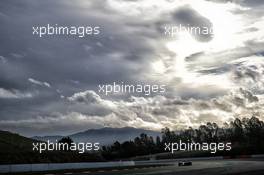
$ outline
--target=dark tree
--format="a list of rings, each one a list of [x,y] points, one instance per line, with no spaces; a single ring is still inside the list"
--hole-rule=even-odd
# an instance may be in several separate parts
[[[235,120],[229,123],[224,123],[223,127],[220,127],[215,123],[208,122],[206,125],[202,125],[198,128],[194,129],[190,127],[184,130],[175,132],[166,127],[167,128],[162,129],[161,134],[162,134],[161,139],[158,135],[154,141],[153,137],[147,135],[143,133],[132,141],[127,141],[123,143],[115,142],[112,146],[103,147],[103,153],[107,158],[114,159],[133,157],[142,155],[146,155],[164,152],[165,143],[170,143],[182,141],[183,142],[210,143],[214,142],[215,143],[224,142],[222,143],[232,142],[232,151],[226,153],[225,155],[229,153],[233,155],[238,154],[253,154],[264,153],[264,122],[253,116],[252,118],[235,119]]]
[[[69,137],[64,137],[58,141],[58,143],[62,143],[66,144],[70,147],[73,142],[73,140]]]

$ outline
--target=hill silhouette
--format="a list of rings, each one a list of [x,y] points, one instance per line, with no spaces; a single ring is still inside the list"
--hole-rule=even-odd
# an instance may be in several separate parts
[[[33,142],[37,142],[39,141],[29,138],[25,137],[15,133],[13,133],[6,131],[1,131],[0,129],[0,153],[5,152],[13,152],[11,153],[18,152],[31,151],[32,149],[32,144]]]
[[[160,136],[161,134],[160,132],[149,130],[130,127],[116,128],[104,127],[106,128],[95,129],[91,129],[81,132],[76,133],[68,136],[69,137],[75,142],[99,142],[101,146],[113,144],[116,141],[123,142],[131,140],[135,140],[133,139],[138,136],[142,133],[144,133],[155,138],[156,136]],[[42,137],[36,136],[31,138],[42,141],[47,141],[49,140],[53,142],[57,141],[63,138],[65,136],[44,136]]]

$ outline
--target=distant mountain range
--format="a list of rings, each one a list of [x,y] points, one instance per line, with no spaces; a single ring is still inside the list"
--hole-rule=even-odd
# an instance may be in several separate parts
[[[149,136],[152,136],[155,140],[156,136],[161,136],[160,132],[153,131],[151,130],[139,129],[131,127],[117,128],[111,128],[105,127],[107,128],[95,129],[90,129],[83,132],[79,132],[71,135],[67,135],[75,142],[99,142],[101,146],[106,145],[112,144],[116,141],[122,142],[132,140],[136,137],[140,136],[141,133],[145,133]],[[33,139],[43,141],[48,141],[48,140],[52,142],[58,141],[65,136],[35,136],[31,138]]]

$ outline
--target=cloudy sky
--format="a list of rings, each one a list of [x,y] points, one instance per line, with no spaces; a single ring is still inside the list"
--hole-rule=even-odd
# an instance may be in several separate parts
[[[37,135],[68,134],[92,128],[111,127],[123,127],[127,126],[158,130],[166,126],[176,130],[190,126],[196,127],[209,121],[222,124],[238,117],[250,117],[254,115],[264,120],[264,2],[260,0],[144,0],[60,0],[56,1],[50,0],[1,0],[0,5],[0,123],[1,130],[7,130],[29,136]],[[48,36],[40,38],[32,34],[32,26],[44,26],[48,24],[67,26],[100,26],[100,35],[81,38],[65,36]],[[131,94],[105,95],[98,92],[98,84],[110,84],[114,82],[124,82],[128,84],[134,84],[138,83],[166,85],[166,93],[147,96],[143,94]],[[178,32],[175,36],[171,37],[164,35],[164,26],[174,26],[179,24],[213,28],[213,34],[203,35],[194,35],[187,31]]]

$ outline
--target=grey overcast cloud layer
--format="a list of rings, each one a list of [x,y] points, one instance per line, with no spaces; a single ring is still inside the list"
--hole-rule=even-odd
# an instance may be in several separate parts
[[[56,1],[50,0],[1,0],[0,5],[0,122],[0,130],[7,130],[30,136],[36,135],[67,134],[92,128],[100,128],[105,126],[116,127],[130,126],[158,130],[166,126],[176,130],[190,126],[195,127],[209,121],[222,124],[236,117],[250,117],[254,115],[264,119],[264,15],[264,0],[232,0],[228,1],[212,0],[106,0],[60,0]],[[167,92],[163,94],[153,94],[149,96],[137,94],[123,94],[106,96],[98,92],[98,84],[110,84],[114,82],[124,82],[128,84],[144,83],[149,84],[165,84]],[[81,38],[70,36],[47,36],[40,38],[32,34],[32,26],[44,26],[48,24],[67,26],[100,26],[100,35],[88,36]],[[173,37],[164,36],[164,26],[180,24],[203,27],[212,27],[215,33],[208,35],[204,34],[194,36],[187,32],[181,32]]]

